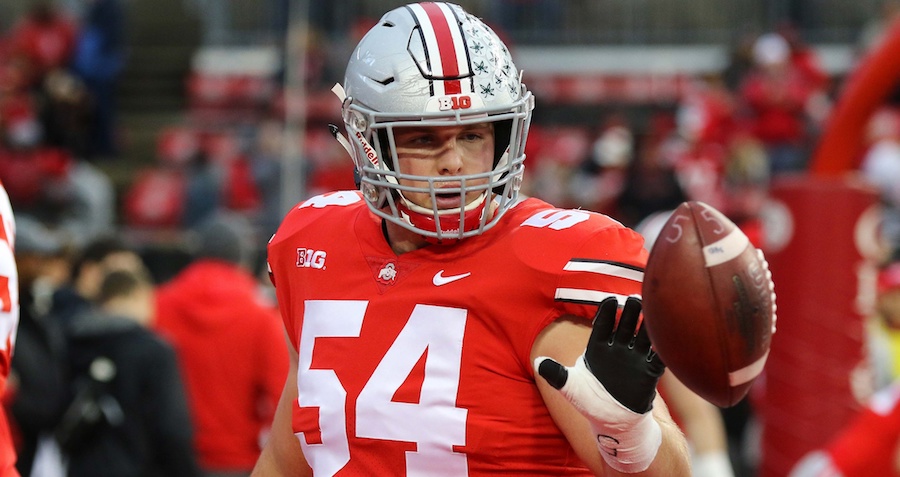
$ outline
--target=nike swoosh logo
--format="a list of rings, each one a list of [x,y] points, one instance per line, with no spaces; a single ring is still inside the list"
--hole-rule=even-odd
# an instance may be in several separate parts
[[[447,276],[443,276],[444,270],[440,270],[433,278],[433,284],[436,286],[441,286],[467,277],[471,275],[471,272],[455,275]]]

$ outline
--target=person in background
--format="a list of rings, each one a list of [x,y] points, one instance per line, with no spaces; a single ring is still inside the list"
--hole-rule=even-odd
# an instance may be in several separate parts
[[[892,385],[876,393],[865,407],[835,436],[821,449],[814,450],[802,458],[791,471],[788,477],[900,477],[900,380]]]
[[[860,171],[863,177],[877,189],[882,205],[882,225],[883,233],[891,249],[900,249],[900,111],[895,107],[883,107],[871,115],[866,130],[866,149],[860,164]]]
[[[95,298],[96,306],[73,317],[67,328],[72,399],[54,433],[67,459],[67,477],[116,477],[161,475],[175,477],[196,477],[200,475],[191,443],[192,433],[187,401],[179,368],[173,348],[147,328],[154,313],[153,284],[145,272],[121,269],[111,271],[103,277]]]
[[[105,235],[94,239],[78,252],[71,268],[70,278],[65,286],[61,287],[54,293],[52,312],[54,319],[64,324],[68,322],[73,316],[91,307],[100,289],[103,278],[109,271],[122,269],[126,270],[139,271],[144,270],[144,263],[136,251],[118,237],[111,235]]]
[[[791,61],[789,43],[779,33],[765,33],[755,41],[753,49],[754,66],[742,81],[739,91],[739,98],[747,109],[746,116],[752,134],[765,145],[772,175],[803,171],[806,167],[806,150],[809,140],[807,128],[811,121],[808,108],[812,99],[817,98],[818,86],[810,81]]]
[[[830,437],[825,445],[808,453],[794,467],[788,477],[900,477],[900,254],[896,253],[880,268],[877,279],[874,321],[869,331],[871,340],[870,349],[875,378],[872,384],[875,392],[868,398],[866,404],[849,423],[835,435]],[[885,352],[874,353],[872,347]]]
[[[90,94],[83,82],[68,70],[55,70],[47,75],[44,81],[42,91],[43,100],[38,103],[37,111],[44,134],[43,142],[48,147],[65,149],[71,153],[76,162],[87,157],[89,153],[90,127],[93,106]]]
[[[620,124],[614,122],[603,130],[593,142],[589,155],[579,165],[569,180],[569,190],[575,201],[580,207],[613,216],[618,216],[619,201],[626,184],[627,176],[633,157],[633,133],[623,120]]]
[[[126,61],[125,42],[125,15],[122,3],[118,0],[87,0],[87,9],[72,60],[72,69],[85,84],[90,92],[93,102],[91,138],[88,158],[92,159],[111,158],[118,154],[116,89],[118,79]]]
[[[900,256],[896,256],[879,270],[878,277],[874,315],[869,327],[870,347],[871,351],[875,378],[874,386],[876,390],[880,389],[900,380]]]
[[[63,329],[50,315],[53,294],[67,279],[69,267],[66,244],[40,223],[27,217],[17,215],[15,258],[19,274],[17,296],[20,312],[17,332],[15,336],[16,353],[12,356],[10,373],[5,392],[4,403],[8,408],[11,425],[18,444],[17,470],[24,476],[31,476],[33,467],[40,469],[57,468],[58,462],[56,448],[50,435],[62,412],[66,396],[64,391],[67,380],[64,364],[67,358],[66,342]]]
[[[195,432],[194,447],[206,476],[233,476],[248,475],[257,459],[269,428],[287,372],[288,355],[283,333],[274,303],[264,301],[250,264],[253,257],[251,225],[242,216],[220,212],[196,228],[198,243],[195,260],[172,279],[159,287],[156,294],[157,312],[154,327],[174,345],[185,380]]]
[[[78,32],[78,28],[75,21],[48,0],[39,0],[34,2],[26,14],[13,28],[9,36],[13,55],[19,55],[26,60],[29,66],[28,84],[32,89],[40,86],[47,74],[57,69],[67,68],[74,54]]]
[[[7,195],[2,183],[0,183],[0,395],[5,394],[11,375],[11,362],[15,346],[19,318],[18,273],[14,253],[16,241],[16,227],[15,218]],[[0,477],[20,477],[16,467],[16,450],[5,409],[0,405]]]

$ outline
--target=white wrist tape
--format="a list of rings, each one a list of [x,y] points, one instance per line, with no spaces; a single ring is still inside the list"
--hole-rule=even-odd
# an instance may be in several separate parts
[[[577,361],[575,366],[568,368],[568,379],[560,391],[574,407],[587,418],[596,437],[599,451],[608,465],[619,472],[634,473],[646,470],[655,458],[662,441],[661,428],[650,412],[639,414],[630,410],[616,400],[587,368],[582,355]],[[534,364],[536,368],[544,358],[537,358]]]

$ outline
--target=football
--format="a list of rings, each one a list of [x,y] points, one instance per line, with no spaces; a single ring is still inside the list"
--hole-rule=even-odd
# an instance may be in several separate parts
[[[697,200],[679,204],[662,227],[651,248],[645,271],[642,291],[644,322],[653,347],[667,367],[689,388],[708,401],[722,408],[735,405],[743,398],[764,367],[768,354],[776,320],[774,286],[768,265],[762,255],[734,223],[715,208]]]

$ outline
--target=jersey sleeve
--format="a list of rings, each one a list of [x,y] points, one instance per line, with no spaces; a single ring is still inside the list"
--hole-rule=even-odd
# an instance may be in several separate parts
[[[514,274],[520,280],[508,280],[513,284],[502,294],[514,297],[505,304],[519,311],[515,314],[537,318],[516,325],[526,330],[520,340],[512,339],[523,365],[531,370],[530,356],[536,339],[547,326],[564,316],[574,316],[584,319],[588,325],[595,315],[601,302],[612,296],[622,305],[630,295],[640,295],[647,256],[642,236],[605,215],[586,211],[558,209],[542,202],[529,201],[526,208],[517,211],[521,225],[514,232],[512,244],[519,267]],[[509,330],[514,337],[517,330]]]
[[[18,276],[14,253],[15,235],[15,220],[8,196],[1,183],[0,186],[0,390],[4,387],[11,368],[11,361],[19,318],[19,307]]]
[[[301,219],[299,209],[295,207],[286,217],[276,232],[271,238],[267,246],[267,267],[269,276],[275,290],[278,308],[290,342],[296,351],[298,345],[296,333],[291,332],[295,327],[292,302],[291,288],[288,275],[287,264],[290,260],[289,254],[289,237],[295,233]]]
[[[610,297],[616,298],[621,307],[630,295],[640,295],[644,271],[648,254],[643,245],[643,238],[632,230],[617,224],[604,227],[588,236],[581,246],[577,248],[565,264],[558,280],[554,298],[562,313],[592,318],[600,303]]]
[[[15,220],[8,196],[2,184],[0,184],[0,394],[5,389],[7,380],[11,370],[11,363],[19,319],[19,289],[17,268],[14,255],[15,239]],[[14,467],[16,459],[16,452],[5,409],[0,408],[0,474],[7,475],[8,471],[15,476]]]

